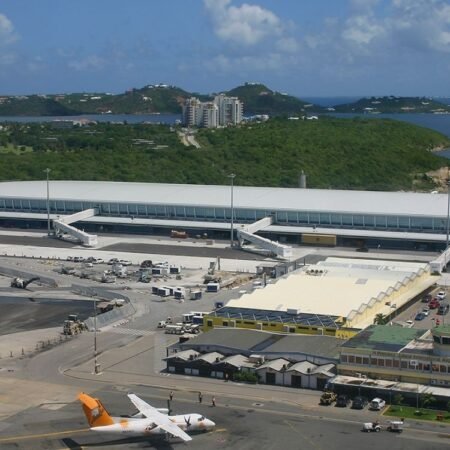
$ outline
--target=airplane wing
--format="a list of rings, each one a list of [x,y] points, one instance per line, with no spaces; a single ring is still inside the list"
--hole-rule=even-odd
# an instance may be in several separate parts
[[[157,425],[168,433],[172,435],[180,438],[186,441],[190,441],[193,439],[173,422],[170,420],[169,416],[161,413],[155,408],[150,405],[144,401],[134,394],[128,394],[129,399],[144,416],[150,419]]]

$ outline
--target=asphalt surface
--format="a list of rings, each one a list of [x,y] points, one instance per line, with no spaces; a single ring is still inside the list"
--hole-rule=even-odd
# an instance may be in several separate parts
[[[4,296],[0,296],[0,335],[6,335],[12,333],[52,327],[61,326],[69,314],[78,314],[83,321],[93,313],[93,302],[67,298],[63,299],[43,298],[35,298],[30,291],[30,297],[26,298],[22,297]]]
[[[16,236],[0,235],[0,244],[7,245],[22,245],[26,246],[47,247],[68,248],[72,248],[80,245],[77,243],[73,243],[54,238],[49,239],[47,236],[40,237],[28,236]]]
[[[190,449],[203,449],[276,450],[283,448],[310,450],[331,450],[352,449],[378,450],[382,448],[397,450],[448,449],[448,438],[439,432],[406,427],[402,434],[396,434],[385,431],[366,434],[361,431],[362,421],[346,415],[346,410],[338,418],[311,417],[308,412],[291,406],[284,407],[271,402],[263,403],[237,399],[218,401],[216,407],[212,407],[210,399],[204,396],[201,406],[197,400],[197,393],[176,393],[171,406],[174,414],[201,413],[216,423],[215,431],[192,434],[193,440],[188,444]],[[93,448],[108,449],[167,449],[186,448],[186,444],[175,438],[166,439],[162,437],[134,437],[90,432],[79,403],[75,401],[68,404],[48,402],[9,418],[7,428],[0,433],[0,447],[4,450],[30,449],[43,450],[67,449],[77,450]],[[112,416],[135,413],[135,409],[125,395],[126,387],[105,387],[94,393],[95,397],[100,398]],[[167,392],[149,388],[141,388],[136,393],[149,403],[157,407],[167,407]],[[386,422],[381,418],[382,425]]]
[[[167,255],[188,256],[214,258],[218,257],[226,259],[247,260],[262,260],[268,257],[267,256],[250,253],[235,249],[227,248],[202,247],[160,244],[145,244],[139,243],[135,244],[127,243],[122,244],[115,244],[108,246],[102,247],[103,251],[129,252],[136,253],[158,254]]]

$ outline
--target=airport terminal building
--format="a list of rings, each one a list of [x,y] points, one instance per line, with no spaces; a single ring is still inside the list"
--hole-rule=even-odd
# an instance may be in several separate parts
[[[95,208],[97,214],[82,220],[82,227],[89,231],[130,232],[164,234],[175,228],[194,232],[207,232],[212,236],[228,238],[232,211],[236,229],[266,217],[271,217],[273,223],[259,232],[263,236],[283,242],[302,243],[301,236],[313,233],[317,236],[314,241],[305,239],[304,243],[321,244],[320,235],[334,236],[336,240],[322,242],[327,245],[337,245],[401,247],[436,250],[444,248],[447,229],[447,195],[441,194],[399,192],[380,192],[261,187],[188,185],[91,181],[50,181],[48,198],[51,219],[89,209]],[[0,182],[0,226],[46,227],[47,213],[47,181]]]

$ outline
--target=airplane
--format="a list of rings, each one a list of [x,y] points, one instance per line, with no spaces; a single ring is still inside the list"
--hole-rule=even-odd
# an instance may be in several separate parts
[[[180,438],[184,441],[191,441],[192,439],[185,431],[209,431],[215,427],[215,423],[199,414],[191,414],[170,416],[168,409],[163,408],[159,409],[153,407],[133,393],[127,394],[128,397],[139,411],[139,412],[129,417],[112,417],[107,411],[99,399],[91,397],[87,394],[82,392],[78,396],[90,427],[90,430],[98,432],[121,433],[136,436],[155,435],[162,434],[171,435]]]

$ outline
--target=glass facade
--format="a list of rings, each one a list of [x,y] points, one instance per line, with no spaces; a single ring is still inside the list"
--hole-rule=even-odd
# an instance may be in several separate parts
[[[250,223],[268,216],[273,216],[274,224],[300,226],[320,226],[332,228],[352,228],[374,230],[446,233],[446,219],[441,217],[424,217],[393,215],[370,215],[330,212],[279,210],[272,210],[244,208],[234,208],[234,220],[241,223]],[[178,205],[146,204],[107,202],[109,203],[97,203],[57,200],[50,200],[50,209],[52,214],[70,214],[90,208],[98,208],[100,216],[130,217],[143,218],[156,218],[226,222],[231,221],[231,208]],[[46,200],[0,198],[0,211],[39,213],[47,213]]]

